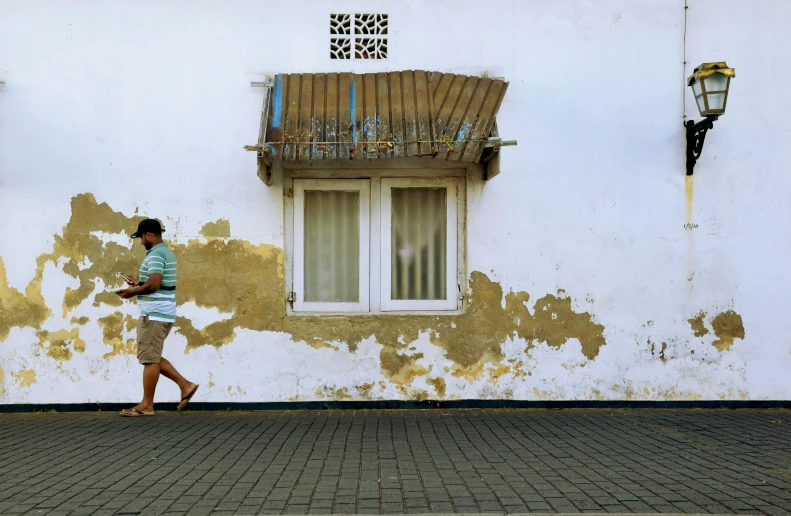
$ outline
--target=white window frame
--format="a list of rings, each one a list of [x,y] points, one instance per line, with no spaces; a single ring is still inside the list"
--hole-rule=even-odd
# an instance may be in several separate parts
[[[341,173],[335,168],[310,168],[300,167],[283,169],[285,277],[286,288],[285,297],[294,301],[286,304],[286,314],[293,317],[328,316],[362,316],[379,314],[402,315],[454,315],[463,313],[467,304],[468,280],[466,269],[466,210],[467,184],[471,172],[461,169],[451,168],[440,170],[417,166],[388,170],[361,168],[344,169],[342,178],[336,178]],[[386,235],[381,234],[383,208],[381,203],[382,181],[399,180],[410,186],[424,186],[434,179],[441,180],[444,186],[450,183],[455,191],[455,202],[448,196],[448,209],[455,209],[456,227],[448,226],[448,239],[456,239],[456,254],[448,254],[449,260],[455,259],[456,270],[449,267],[454,279],[448,282],[448,295],[453,287],[453,295],[448,297],[447,308],[437,309],[422,308],[407,301],[411,305],[401,309],[383,309],[382,304],[382,273],[383,237],[390,238],[389,228]],[[366,199],[361,197],[361,203],[367,203],[368,229],[368,242],[361,240],[361,245],[368,245],[369,263],[361,263],[360,272],[367,265],[369,276],[361,277],[360,285],[368,285],[368,306],[351,307],[349,302],[322,307],[304,303],[304,278],[298,278],[304,271],[304,244],[297,250],[296,241],[304,239],[304,190],[320,189],[327,186],[340,185],[345,181],[365,180],[370,186],[370,196]],[[296,202],[297,197],[301,197],[299,209]],[[300,210],[302,215],[297,222],[297,214]],[[302,282],[298,291],[297,278]],[[361,238],[366,230],[361,227]],[[384,283],[389,286],[389,275]],[[347,186],[337,188],[349,190]],[[296,295],[291,298],[291,291]],[[390,267],[388,258],[386,266]]]
[[[457,257],[458,250],[457,235],[458,213],[457,180],[452,178],[414,179],[401,178],[397,179],[383,178],[381,182],[380,204],[381,208],[380,247],[380,271],[381,307],[382,311],[444,311],[457,309],[459,300],[457,280],[458,276]],[[446,204],[446,297],[442,300],[391,300],[392,290],[391,270],[392,234],[391,222],[392,216],[392,200],[391,193],[393,188],[446,188]]]
[[[332,179],[328,180],[294,179],[293,193],[294,197],[294,231],[293,278],[296,297],[293,310],[303,312],[368,312],[370,308],[370,230],[370,180],[362,179]],[[358,252],[359,268],[359,302],[305,302],[304,263],[304,248],[305,228],[304,223],[305,193],[306,189],[328,191],[359,191],[359,248]]]

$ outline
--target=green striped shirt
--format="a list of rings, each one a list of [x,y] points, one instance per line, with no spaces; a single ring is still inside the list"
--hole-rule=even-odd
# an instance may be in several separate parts
[[[151,274],[161,274],[163,278],[160,289],[150,294],[138,296],[138,305],[141,316],[148,316],[150,320],[155,320],[165,322],[175,322],[176,316],[176,304],[175,295],[177,262],[174,254],[165,243],[160,243],[149,250],[140,268],[139,275],[139,281],[141,285],[147,282]]]

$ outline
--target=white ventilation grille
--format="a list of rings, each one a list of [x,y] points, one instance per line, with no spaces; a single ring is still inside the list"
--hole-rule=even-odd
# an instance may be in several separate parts
[[[355,14],[352,25],[352,14],[330,14],[330,59],[387,59],[388,27],[388,14]],[[352,43],[354,52],[352,55]]]

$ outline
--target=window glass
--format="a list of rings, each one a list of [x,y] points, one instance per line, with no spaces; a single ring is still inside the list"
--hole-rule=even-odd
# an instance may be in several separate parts
[[[447,255],[447,190],[443,188],[393,188],[391,195],[391,300],[444,300],[447,296],[446,279]]]

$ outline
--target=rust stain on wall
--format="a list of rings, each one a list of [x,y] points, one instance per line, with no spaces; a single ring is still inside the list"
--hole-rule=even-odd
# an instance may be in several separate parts
[[[112,350],[102,356],[107,359],[113,356],[126,355],[136,355],[135,338],[129,338],[124,340],[122,334],[126,326],[126,331],[130,331],[135,328],[136,319],[128,315],[124,316],[120,311],[98,319],[99,326],[102,328],[103,339],[104,343],[112,346]]]
[[[697,337],[701,337],[709,333],[709,330],[705,327],[704,320],[707,314],[701,310],[698,314],[688,320],[695,336]]]
[[[728,310],[719,314],[711,321],[712,327],[717,338],[712,344],[715,347],[720,351],[731,349],[735,338],[744,339],[745,335],[745,331],[741,316],[732,310]]]
[[[179,261],[178,303],[193,301],[199,307],[214,308],[232,316],[197,330],[185,317],[178,317],[175,330],[186,338],[188,349],[209,345],[219,347],[233,341],[238,329],[289,333],[292,339],[316,347],[330,346],[335,349],[344,344],[354,353],[362,340],[373,337],[381,346],[381,371],[403,387],[409,385],[415,376],[428,374],[425,368],[415,364],[423,355],[409,353],[407,347],[423,333],[428,334],[431,342],[444,348],[447,358],[454,362],[453,375],[475,377],[485,373],[483,365],[489,362],[498,367],[503,359],[501,348],[506,339],[518,337],[527,341],[527,350],[540,342],[558,348],[571,339],[579,340],[585,358],[594,359],[605,342],[603,326],[594,322],[589,312],[574,312],[571,299],[562,292],[542,297],[533,304],[533,316],[528,308],[530,297],[526,292],[508,292],[482,272],[473,272],[470,277],[470,301],[466,314],[443,316],[386,315],[318,317],[289,317],[286,312],[283,250],[269,244],[256,245],[237,239],[212,239],[204,243],[194,239],[184,244],[169,243]],[[0,276],[0,288],[4,305],[18,307],[0,320],[0,339],[14,326],[38,326],[50,315],[39,292],[44,264],[64,260],[64,272],[80,281],[77,289],[67,289],[62,303],[64,315],[92,296],[94,305],[120,306],[121,301],[104,287],[94,294],[98,286],[121,286],[116,271],[136,272],[145,252],[136,242],[128,247],[112,242],[104,242],[91,232],[130,234],[142,216],[129,217],[96,200],[92,194],[80,194],[72,199],[72,214],[61,235],[56,235],[52,253],[39,257],[36,276],[23,295],[7,287],[4,274]],[[120,319],[114,313],[101,323],[106,342],[120,339]],[[228,225],[203,226],[208,234],[231,234]],[[127,343],[113,344],[113,353],[128,352]],[[63,359],[71,357],[66,348],[58,355]],[[78,266],[87,260],[92,264],[81,270]]]
[[[230,221],[223,219],[221,219],[215,222],[209,222],[203,226],[200,232],[204,237],[211,238],[226,238],[230,237]]]
[[[29,369],[23,369],[16,373],[11,373],[14,378],[16,378],[19,383],[20,387],[25,388],[29,387],[37,381],[36,376],[35,370]]]
[[[79,328],[73,328],[71,329],[63,329],[51,332],[44,330],[37,332],[39,339],[39,344],[51,358],[61,361],[70,360],[73,355],[72,350],[82,354],[86,348],[86,343],[79,335]]]

